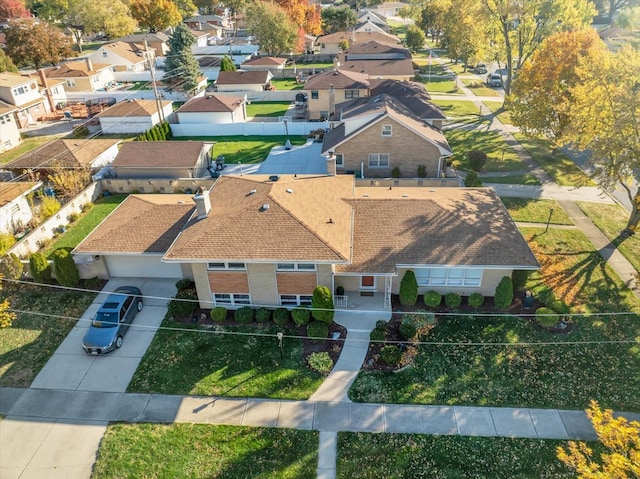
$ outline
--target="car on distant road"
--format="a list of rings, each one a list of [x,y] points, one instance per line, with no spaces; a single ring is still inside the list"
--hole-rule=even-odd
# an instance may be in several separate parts
[[[121,286],[108,296],[99,308],[87,332],[84,337],[82,346],[86,353],[92,355],[99,355],[107,353],[122,346],[124,337],[130,325],[135,317],[143,308],[142,292],[139,288],[132,286]]]
[[[486,84],[491,87],[501,87],[502,85],[502,78],[500,74],[498,73],[492,73],[488,75],[486,80]]]
[[[486,74],[487,72],[487,68],[486,64],[482,63],[478,63],[473,69],[474,73],[479,74]]]

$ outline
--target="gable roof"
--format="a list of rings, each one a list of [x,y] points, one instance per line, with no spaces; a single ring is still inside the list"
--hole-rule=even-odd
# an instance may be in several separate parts
[[[179,108],[175,113],[194,112],[232,112],[241,107],[245,101],[245,97],[237,96],[224,96],[212,94],[207,94],[206,96],[194,98],[190,100]]]
[[[525,269],[537,269],[539,264],[497,194],[491,188],[404,188],[356,187],[354,195],[346,200],[354,209],[354,229],[353,260],[351,264],[336,265],[336,272],[358,272],[393,274],[397,265],[408,265],[480,267],[488,266]]]
[[[0,207],[4,206],[14,200],[25,194],[38,188],[43,183],[39,182],[0,182]]]
[[[107,117],[150,117],[157,113],[157,105],[155,100],[137,99],[132,99],[119,102],[96,115],[98,117],[104,118]],[[172,101],[165,101],[161,101],[162,108],[172,104]]]
[[[366,10],[361,12],[357,16],[357,21],[362,22],[370,21],[375,24],[388,26],[386,20],[380,16],[376,13],[371,11]]]
[[[130,142],[124,143],[111,165],[112,167],[129,168],[178,168],[191,167],[195,166],[205,145],[213,144],[202,141],[167,141],[135,142]]]
[[[210,56],[197,57],[197,61],[200,68],[205,68],[220,67],[222,61],[222,57]]]
[[[36,79],[26,75],[21,75],[17,73],[9,72],[0,72],[0,86],[7,87],[11,88],[23,85],[29,83],[34,82]]]
[[[288,61],[284,58],[272,57],[268,56],[266,57],[259,57],[251,59],[243,63],[242,65],[269,66],[277,66],[284,65]]]
[[[97,75],[99,71],[110,68],[109,64],[95,63],[92,66],[92,70],[89,69],[86,61],[71,61],[52,68],[44,70],[45,75],[49,78],[68,78],[89,77]]]
[[[224,175],[218,179],[208,194],[213,207],[205,219],[192,218],[165,256],[164,260],[187,261],[236,260],[267,261],[307,261],[337,263],[349,262],[351,256],[352,208],[341,199],[352,194],[353,178],[345,175],[336,177],[318,176],[283,176],[277,181],[270,181],[265,175],[250,175],[240,176]]]
[[[391,96],[401,103],[419,118],[433,120],[446,119],[446,116],[438,106],[431,102],[431,98],[429,94],[425,89],[424,84],[412,81],[407,81],[391,79],[370,79],[371,89],[371,97],[375,97],[379,95],[384,94]]]
[[[320,73],[310,76],[306,82],[304,88],[306,90],[328,90],[332,87],[338,90],[351,89],[369,89],[370,85],[366,75],[358,72],[353,72],[338,70],[331,71]]]
[[[143,51],[137,48],[135,43],[120,41],[115,41],[104,45],[98,49],[98,53],[102,50],[113,53],[133,64],[144,62]]]
[[[269,71],[221,71],[215,83],[219,85],[229,85],[252,84],[266,84],[269,80],[271,75]]]
[[[121,37],[115,40],[118,41],[132,43],[144,44],[144,41],[151,42],[167,42],[170,37],[162,32],[157,32],[155,33],[142,33],[132,34]]]
[[[375,40],[350,45],[345,55],[345,60],[360,59],[367,59],[363,56],[368,56],[383,55],[388,56],[393,55],[399,59],[408,58],[412,58],[409,50],[400,45],[387,42],[383,42]]]
[[[73,250],[73,253],[90,254],[117,253],[129,254],[162,253],[166,251],[187,221],[194,209],[194,204],[190,195],[175,194],[159,195],[140,195],[134,194],[129,196]]]
[[[58,166],[74,167],[81,166],[88,166],[100,155],[115,145],[119,144],[121,140],[117,139],[57,139],[29,152],[10,162],[4,165],[4,169],[19,169],[46,168],[54,163]]]
[[[7,103],[1,100],[0,101],[0,115],[4,115],[10,113],[19,109],[17,106]]]
[[[341,64],[338,70],[343,71],[359,72],[368,75],[368,77],[385,76],[402,76],[413,77],[415,73],[413,66],[412,58],[398,59],[377,59],[355,60],[346,60],[345,55],[341,53],[338,57]]]
[[[400,43],[400,40],[396,36],[389,34],[378,32],[338,32],[330,34],[318,36],[317,43],[332,44],[338,44],[346,40],[350,45],[367,42],[373,40],[377,40],[381,42],[392,43]]]

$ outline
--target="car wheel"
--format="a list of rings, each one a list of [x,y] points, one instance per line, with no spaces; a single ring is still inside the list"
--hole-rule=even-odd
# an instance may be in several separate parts
[[[143,303],[142,300],[139,300],[137,304],[137,310],[138,312],[142,311],[143,307]]]
[[[122,346],[123,342],[123,338],[122,336],[118,336],[116,339],[115,344],[116,348],[120,348]]]

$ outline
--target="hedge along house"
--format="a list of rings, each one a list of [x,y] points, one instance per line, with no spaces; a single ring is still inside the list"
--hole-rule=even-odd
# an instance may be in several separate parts
[[[210,190],[197,194],[193,199],[196,205],[185,203],[184,195],[137,195],[128,198],[74,250],[74,254],[99,258],[106,265],[100,276],[155,276],[192,278],[195,282],[201,307],[208,308],[217,305],[236,307],[247,304],[290,307],[310,303],[313,290],[318,285],[329,287],[332,291],[345,290],[336,300],[341,306],[390,309],[392,294],[398,294],[400,282],[406,270],[413,269],[418,279],[420,294],[429,290],[466,295],[476,292],[492,297],[499,280],[516,269],[536,270],[539,265],[499,198],[492,189],[450,188],[396,188],[356,187],[353,176],[298,176],[226,175],[219,178]],[[155,202],[143,210],[140,201]],[[137,239],[127,242],[122,231]]]

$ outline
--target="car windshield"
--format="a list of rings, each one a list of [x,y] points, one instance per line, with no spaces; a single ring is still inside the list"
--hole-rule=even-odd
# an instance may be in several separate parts
[[[118,325],[118,317],[117,313],[113,313],[99,312],[96,316],[92,323],[92,327],[103,328],[109,328],[114,327]]]

